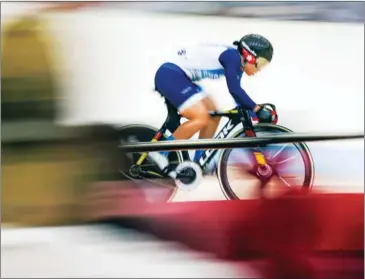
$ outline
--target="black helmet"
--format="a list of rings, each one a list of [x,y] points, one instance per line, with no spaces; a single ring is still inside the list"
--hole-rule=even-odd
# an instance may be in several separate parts
[[[273,55],[273,47],[269,40],[262,36],[257,34],[248,34],[241,38],[240,41],[236,41],[232,44],[238,46],[238,51],[245,56],[244,51],[245,50],[249,52],[249,54],[251,54],[256,57],[262,57],[269,61],[269,63],[272,59]]]

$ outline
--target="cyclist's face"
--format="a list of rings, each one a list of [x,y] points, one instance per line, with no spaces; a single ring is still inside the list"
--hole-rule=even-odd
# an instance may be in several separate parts
[[[254,64],[252,64],[246,63],[244,67],[244,70],[247,75],[250,76],[254,75],[259,71]]]
[[[268,62],[265,58],[259,57],[258,57],[255,64],[246,63],[244,69],[245,73],[250,76],[254,75],[260,71],[269,64],[269,60]]]

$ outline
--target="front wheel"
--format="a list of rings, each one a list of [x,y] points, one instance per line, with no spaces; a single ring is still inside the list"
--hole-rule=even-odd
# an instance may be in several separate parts
[[[277,177],[285,187],[298,186],[309,189],[312,187],[314,176],[314,163],[308,146],[304,143],[287,143],[283,144],[271,144],[260,148],[268,163],[275,168]],[[249,174],[252,169],[252,165],[249,148],[236,148],[223,151],[218,161],[217,172],[219,182],[223,192],[228,199],[238,200],[247,198],[247,194],[258,187],[258,178]],[[258,124],[253,128],[257,136],[272,134],[292,133],[292,131],[284,127],[270,124]],[[242,129],[233,136],[235,138],[246,137]]]

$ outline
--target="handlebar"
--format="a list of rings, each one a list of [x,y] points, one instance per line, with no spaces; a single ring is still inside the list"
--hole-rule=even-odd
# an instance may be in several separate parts
[[[247,125],[250,126],[252,125],[250,112],[252,111],[252,110],[238,106],[237,105],[236,109],[240,110],[243,117],[242,121]],[[271,123],[276,124],[277,124],[278,120],[278,116],[276,112],[276,107],[274,104],[268,103],[264,103],[262,104],[258,104],[259,106],[264,107],[269,107],[272,112],[272,114],[273,118]]]
[[[261,104],[257,104],[261,107],[263,107],[267,106],[271,108],[272,110],[276,111],[276,106],[274,104],[270,103],[263,103]],[[240,108],[242,110],[251,111],[250,109],[239,107],[241,106],[238,106],[234,109],[238,109]]]
[[[276,106],[274,104],[268,103],[262,103],[264,104],[260,104],[258,105],[264,107],[265,106],[269,106],[272,110],[276,111]]]

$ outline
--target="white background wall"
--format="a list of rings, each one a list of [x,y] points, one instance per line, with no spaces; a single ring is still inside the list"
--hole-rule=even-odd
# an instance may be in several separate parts
[[[247,33],[254,32],[263,34],[271,40],[275,47],[275,54],[271,65],[255,77],[244,77],[242,85],[257,102],[272,102],[277,105],[280,115],[280,124],[288,126],[297,131],[363,131],[364,121],[364,25],[353,24],[264,21],[248,20],[233,18],[205,17],[152,14],[106,10],[99,11],[89,10],[65,14],[59,13],[46,16],[50,24],[49,29],[57,40],[51,49],[60,54],[62,63],[66,62],[62,71],[62,89],[68,100],[61,122],[70,124],[97,121],[104,121],[116,123],[145,123],[160,126],[166,114],[162,100],[152,90],[155,70],[162,61],[164,54],[174,46],[199,41],[208,41],[229,43]],[[234,105],[223,80],[204,82],[205,89],[213,95],[219,103],[221,108],[229,108]],[[340,118],[346,114],[345,122]]]

